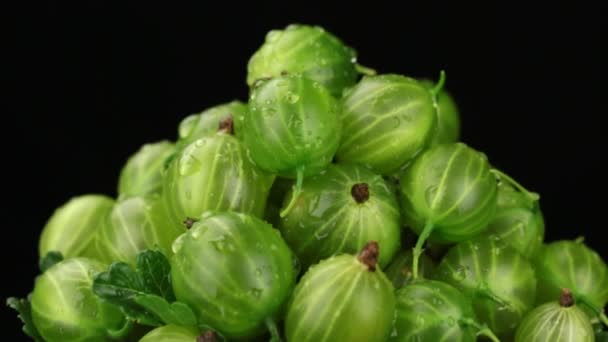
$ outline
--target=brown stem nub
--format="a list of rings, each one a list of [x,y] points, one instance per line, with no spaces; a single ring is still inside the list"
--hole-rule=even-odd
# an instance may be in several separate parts
[[[364,246],[362,250],[358,256],[358,260],[365,265],[366,265],[369,271],[375,271],[378,260],[379,254],[379,247],[378,242],[374,241],[370,241]]]
[[[219,127],[218,131],[222,131],[228,134],[234,134],[234,124],[233,119],[231,114],[219,122]]]
[[[574,306],[575,302],[573,294],[570,289],[567,288],[563,288],[560,295],[559,302],[560,306],[565,307],[569,307]]]
[[[364,183],[358,183],[354,185],[353,185],[351,189],[351,194],[354,200],[358,203],[363,203],[369,199],[369,188],[368,184]]]
[[[183,222],[187,229],[190,229],[193,225],[193,224],[199,220],[193,218],[187,217]]]
[[[197,338],[196,342],[217,342],[218,340],[217,335],[215,332],[211,331],[206,331],[197,337]]]

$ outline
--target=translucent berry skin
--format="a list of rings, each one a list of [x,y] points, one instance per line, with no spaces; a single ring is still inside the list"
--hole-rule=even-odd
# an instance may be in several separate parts
[[[526,257],[531,258],[538,252],[543,242],[545,234],[544,218],[537,201],[532,201],[523,193],[518,191],[507,183],[499,182],[498,187],[497,208],[496,213],[489,223],[485,234],[495,236],[513,247]]]
[[[382,267],[386,266],[400,248],[400,220],[398,202],[384,179],[361,166],[332,164],[322,174],[305,179],[302,188],[302,192],[289,214],[282,219],[279,227],[283,236],[294,251],[305,268],[331,256],[346,253],[354,254],[361,250],[368,241],[377,241],[381,247],[379,262]],[[360,203],[353,197],[352,188],[357,184],[366,184],[368,197]],[[292,196],[289,192],[284,199],[286,204]]]
[[[295,285],[294,255],[281,237],[279,232],[263,221],[253,216],[232,212],[209,212],[186,233],[179,237],[173,244],[174,255],[171,259],[171,277],[176,298],[190,306],[197,315],[199,323],[213,328],[228,338],[247,339],[261,334],[265,328],[265,320],[274,318],[287,300]]]
[[[480,321],[487,324],[491,330],[503,339],[512,339],[511,335],[525,314],[534,307],[536,296],[536,289],[537,281],[532,264],[523,256],[513,248],[495,239],[485,238],[478,238],[457,244],[449,250],[440,263],[435,274],[436,279],[454,286],[460,290],[472,300],[475,312]]]
[[[397,303],[396,308],[395,332],[391,336],[390,341],[439,341],[472,342],[476,341],[476,331],[472,326],[463,324],[462,319],[474,319],[475,315],[472,305],[471,300],[456,288],[446,283],[432,280],[421,280],[407,285],[396,292]]]
[[[336,155],[337,161],[363,164],[382,175],[392,175],[409,162],[428,145],[436,130],[437,119],[432,94],[428,89],[415,79],[393,74],[366,76],[356,85],[347,91],[342,99],[341,119],[343,126],[343,135]]]
[[[57,251],[61,253],[64,259],[83,256],[98,259],[94,246],[94,238],[105,217],[110,213],[114,204],[114,200],[104,195],[92,194],[74,197],[60,207],[56,209],[44,227],[40,236],[39,245],[39,257],[44,257],[48,252]]]
[[[412,268],[413,256],[411,248],[399,252],[392,260],[385,270],[385,274],[391,281],[396,290],[413,282]],[[436,267],[437,267],[431,258],[425,254],[422,254],[420,259],[419,270],[419,277],[426,279],[432,279]]]
[[[232,101],[214,106],[196,114],[192,114],[183,119],[178,126],[178,145],[185,146],[203,137],[214,135],[218,130],[221,121],[230,118],[233,120],[233,135],[242,141],[242,125],[244,118],[247,114],[248,109],[246,104],[237,100]]]
[[[119,308],[103,301],[92,292],[93,277],[100,272],[105,271],[108,266],[91,259],[78,257],[65,260],[54,265],[37,278],[31,301],[33,321],[37,329],[45,340],[49,342],[92,341],[106,341],[125,326],[125,319]]]
[[[566,307],[560,306],[557,301],[552,301],[541,305],[529,312],[523,319],[517,329],[514,342],[595,342],[593,329],[589,319],[581,308],[577,305]]]
[[[432,224],[433,228],[429,240],[435,242],[446,243],[463,241],[472,238],[486,229],[489,222],[494,216],[497,203],[497,184],[495,176],[490,171],[490,167],[485,155],[459,142],[460,143],[435,145],[423,153],[405,170],[400,179],[400,196],[403,218],[406,224],[417,234],[421,233],[425,225]]]
[[[197,330],[191,327],[183,327],[172,325],[169,325],[160,327],[154,329],[141,338],[138,342],[195,342],[199,334]]]
[[[172,254],[171,245],[176,238],[187,230],[184,225],[172,222],[168,217],[159,195],[151,195],[146,197],[133,197],[121,200],[115,204],[110,214],[106,217],[99,230],[95,239],[95,244],[101,261],[109,264],[116,261],[120,261],[135,264],[137,253],[147,249],[158,249],[168,256]]]
[[[287,75],[260,82],[252,91],[249,102],[250,113],[244,119],[244,140],[253,160],[261,169],[289,178],[296,178],[298,170],[302,170],[303,175],[313,175],[324,169],[331,161],[337,148],[340,136],[341,127],[338,117],[338,104],[325,88],[318,83],[299,76]]]
[[[579,302],[586,301],[597,308],[603,308],[608,302],[608,267],[599,254],[581,242],[562,240],[543,245],[534,259],[534,263],[538,280],[538,304],[544,303],[558,297],[562,288],[569,288]],[[592,318],[596,316],[584,306],[579,304]]]
[[[448,143],[454,143],[460,140],[461,121],[458,107],[454,99],[448,91],[444,89],[439,91],[436,97],[437,111],[437,128],[430,144],[433,145]],[[421,80],[421,83],[430,90],[435,87],[435,84],[429,80]]]
[[[249,158],[246,150],[242,143],[230,134],[218,133],[217,134],[199,139],[184,148],[173,160],[168,167],[163,179],[163,190],[162,197],[171,219],[175,223],[181,223],[188,218],[197,218],[206,211],[217,211],[228,210],[252,214],[261,217],[264,212],[267,195],[272,183],[272,177],[258,169]]]
[[[146,144],[141,147],[137,152],[130,156],[120,173],[119,179],[118,190],[119,197],[143,196],[160,193],[162,186],[162,170],[168,157],[176,152],[174,144],[168,141],[158,141],[160,142]]]
[[[287,341],[300,342],[321,342],[338,341],[365,342],[386,341],[391,333],[394,316],[395,302],[394,287],[378,267],[372,273],[354,255],[344,254],[326,259],[308,269],[296,287],[291,298],[285,322],[285,334]]]
[[[267,78],[277,77],[285,73],[292,74],[300,74],[323,85],[335,96],[339,97],[344,89],[351,86],[355,83],[358,74],[356,68],[356,52],[332,34],[317,26],[299,25],[289,25],[285,30],[272,30],[268,32],[264,43],[251,57],[248,64],[247,85],[254,86],[256,81]]]

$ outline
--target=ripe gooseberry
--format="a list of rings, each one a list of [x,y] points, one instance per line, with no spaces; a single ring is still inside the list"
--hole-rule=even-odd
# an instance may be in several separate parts
[[[308,269],[297,285],[290,300],[285,323],[285,333],[287,341],[300,342],[319,342],[338,341],[363,342],[386,341],[391,333],[391,326],[394,318],[395,300],[394,289],[391,283],[377,266],[378,252],[378,244],[372,241],[366,244],[358,256],[348,254],[344,254],[326,259]]]
[[[413,257],[413,253],[411,249],[407,249],[399,252],[393,259],[385,270],[385,274],[391,281],[396,290],[413,282],[412,265]],[[436,266],[434,262],[430,257],[423,253],[420,257],[419,262],[419,277],[426,279],[432,279]]]
[[[300,193],[304,176],[317,174],[328,166],[338,146],[341,128],[338,117],[338,105],[336,101],[323,86],[316,82],[300,76],[289,74],[258,82],[251,92],[249,103],[250,113],[244,119],[244,139],[254,162],[263,170],[287,178],[296,178],[292,199],[280,215],[285,216],[289,211]]]
[[[228,122],[225,120],[231,120],[233,135],[242,141],[242,123],[246,114],[248,109],[246,104],[237,100],[220,104],[207,109],[197,114],[192,114],[183,119],[178,126],[178,145],[185,146],[203,137],[213,135],[217,132],[218,128],[222,122]]]
[[[305,179],[299,197],[288,214],[282,218],[279,228],[284,238],[296,254],[305,268],[333,255],[346,253],[353,254],[361,250],[368,241],[376,241],[383,247],[378,262],[383,267],[388,264],[400,247],[400,223],[399,208],[395,195],[382,177],[361,166],[351,165],[331,164],[325,171],[318,175]],[[286,205],[292,195],[288,193],[285,200]]]
[[[191,229],[176,239],[173,245],[174,254],[171,259],[171,279],[176,298],[180,301],[189,305],[198,317],[199,324],[205,324],[228,338],[245,339],[257,336],[264,332],[265,326],[274,331],[274,321],[280,309],[291,293],[295,284],[296,272],[294,268],[294,255],[281,237],[279,232],[263,221],[253,216],[234,212],[207,212],[199,221],[194,223]]]
[[[120,173],[119,179],[118,190],[119,197],[144,196],[161,192],[162,186],[162,176],[161,172],[167,159],[176,152],[174,144],[168,141],[160,141],[155,143],[145,144],[134,154],[130,156]]]

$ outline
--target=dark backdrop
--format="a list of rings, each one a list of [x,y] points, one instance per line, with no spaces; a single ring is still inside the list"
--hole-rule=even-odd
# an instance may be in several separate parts
[[[10,16],[9,64],[5,65],[9,81],[8,101],[12,106],[3,115],[9,122],[2,125],[5,155],[3,169],[9,193],[5,194],[3,296],[27,294],[37,272],[37,240],[41,229],[54,209],[73,196],[86,193],[115,194],[117,175],[126,158],[146,142],[175,138],[177,123],[186,115],[235,98],[247,100],[245,79],[247,59],[263,41],[266,31],[295,22],[321,25],[358,50],[360,62],[380,71],[436,79],[441,68],[447,70],[447,86],[462,110],[462,140],[487,154],[491,162],[539,194],[546,220],[547,240],[585,236],[587,243],[608,259],[605,241],[606,180],[605,80],[606,55],[600,50],[607,40],[599,9],[563,7],[533,8],[452,8],[442,5],[421,7],[408,4],[400,7],[379,3],[333,6],[305,2],[245,5],[227,1],[219,5],[138,5],[125,1],[113,6],[104,1],[80,1],[78,5],[42,4],[4,14]],[[15,316],[2,320],[9,328],[2,333],[19,333]]]

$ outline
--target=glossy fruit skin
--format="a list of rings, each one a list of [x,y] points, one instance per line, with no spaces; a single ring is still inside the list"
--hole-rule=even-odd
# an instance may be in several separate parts
[[[395,331],[391,336],[390,341],[445,341],[472,342],[476,341],[476,330],[471,326],[462,323],[460,319],[467,318],[474,319],[475,315],[470,299],[457,289],[449,284],[432,280],[421,280],[407,285],[396,291],[397,304],[396,309]]]
[[[382,177],[358,165],[349,165],[331,164],[322,174],[305,179],[300,196],[288,215],[282,218],[279,228],[283,236],[305,268],[331,256],[345,253],[354,254],[361,250],[368,241],[377,241],[381,247],[379,262],[382,267],[386,266],[400,248],[400,235],[401,231],[399,209],[396,197]],[[363,183],[368,185],[369,198],[364,202],[358,203],[351,193],[353,185]],[[285,198],[285,204],[291,199],[289,192]]]
[[[185,146],[203,137],[214,135],[218,130],[221,121],[229,117],[232,118],[234,126],[234,136],[242,141],[242,123],[248,111],[248,105],[238,100],[234,100],[229,102],[220,104],[207,109],[199,113],[189,115],[181,121],[178,127],[178,145]]]
[[[464,144],[460,143],[436,145],[423,152],[402,175],[400,179],[400,198],[403,220],[415,233],[420,234],[426,224],[432,224],[434,228],[429,240],[433,242],[446,243],[463,241],[471,238],[485,230],[489,222],[495,214],[497,202],[497,184],[495,176],[491,173],[487,158],[481,153]]]
[[[250,112],[244,121],[244,140],[251,153],[252,160],[262,169],[289,178],[295,178],[299,169],[303,168],[303,175],[313,175],[323,170],[331,161],[338,146],[341,128],[338,116],[339,107],[337,102],[324,87],[318,83],[296,75],[287,75],[260,82],[251,92],[249,103]]]
[[[608,302],[608,267],[599,254],[581,242],[562,240],[543,245],[534,259],[534,263],[538,280],[538,296],[537,303],[543,303],[558,297],[562,288],[569,288],[573,293],[575,298],[579,300],[583,297],[598,308],[603,308]],[[587,308],[579,304],[582,309],[587,310]],[[589,316],[595,317],[589,310]]]
[[[440,90],[436,97],[437,111],[437,128],[430,144],[433,145],[448,143],[454,143],[459,141],[460,137],[461,121],[458,107],[454,99],[448,91],[444,89]],[[421,80],[421,83],[430,90],[435,87],[435,83],[428,80]]]
[[[366,76],[355,86],[347,91],[341,101],[342,105],[341,118],[343,126],[343,135],[336,155],[337,161],[363,164],[382,175],[392,175],[407,164],[428,145],[435,132],[437,123],[436,110],[431,92],[419,82],[414,79],[394,74]]]
[[[168,325],[166,326],[158,327],[148,333],[139,340],[139,342],[195,342],[197,337],[199,334],[197,330],[191,327],[183,327],[172,325]]]
[[[287,341],[300,342],[318,342],[339,341],[362,342],[386,341],[390,334],[394,314],[395,302],[394,289],[391,283],[378,267],[372,273],[354,255],[344,254],[326,259],[308,269],[296,287],[291,298],[285,322],[285,334]]]
[[[162,177],[161,172],[168,157],[175,153],[175,147],[173,143],[165,140],[154,143],[144,144],[137,152],[130,156],[120,173],[119,179],[118,190],[119,197],[143,196],[153,194],[160,193],[162,186]]]
[[[589,319],[581,308],[577,305],[566,307],[561,307],[557,301],[552,301],[541,305],[535,308],[524,317],[517,329],[514,342],[595,342],[593,329]]]
[[[105,219],[99,230],[95,239],[96,247],[102,261],[109,264],[116,261],[120,261],[135,264],[137,253],[147,249],[159,249],[167,256],[172,255],[171,245],[176,238],[187,230],[183,224],[177,224],[169,220],[160,197],[156,194],[145,197],[133,197],[121,200],[115,204],[110,214]]]
[[[44,227],[40,236],[39,245],[39,255],[42,259],[48,252],[55,251],[60,252],[65,259],[82,256],[89,257],[97,259],[98,257],[94,249],[94,238],[105,216],[108,216],[114,204],[114,200],[104,195],[92,194],[74,197],[60,207],[56,209]]]
[[[391,281],[395,289],[399,289],[413,282],[414,280],[412,274],[412,264],[413,258],[412,249],[407,249],[399,252],[392,260],[385,270],[385,274]],[[419,270],[419,277],[426,279],[432,279],[436,267],[437,267],[431,258],[425,254],[422,254],[420,259]]]
[[[200,324],[206,324],[229,338],[251,338],[263,332],[265,319],[274,317],[288,298],[295,285],[294,255],[281,237],[279,232],[263,221],[253,216],[232,212],[208,213],[189,230],[175,241],[173,247],[174,255],[171,259],[171,273],[174,291],[177,299],[191,306],[198,318]]]
[[[498,186],[497,208],[496,213],[489,223],[485,234],[490,235],[494,235],[513,247],[526,257],[531,258],[537,253],[541,246],[544,239],[545,231],[544,218],[537,201],[530,201],[525,195],[506,183],[500,182]]]
[[[169,214],[174,223],[181,223],[188,218],[197,218],[206,211],[216,211],[229,210],[251,214],[261,217],[264,213],[266,198],[272,182],[272,177],[258,169],[248,157],[246,149],[241,142],[231,135],[223,133],[218,133],[212,136],[204,137],[197,140],[184,148],[169,165],[163,179],[163,191],[162,196]]]
[[[523,256],[513,248],[495,239],[485,238],[484,237],[459,243],[450,249],[437,268],[435,275],[437,280],[443,281],[456,287],[472,300],[474,309],[480,321],[487,324],[496,335],[508,340],[522,318],[535,304],[537,283],[535,274],[532,264]],[[490,298],[489,293],[505,303],[500,304]]]
[[[92,291],[93,278],[96,274],[105,270],[107,266],[91,259],[78,257],[65,260],[54,265],[36,279],[34,290],[31,301],[34,324],[44,339],[49,342],[90,341],[106,341],[110,335],[110,331],[119,331],[125,325],[125,319],[119,309],[113,305],[101,301]]]
[[[340,96],[344,88],[350,87],[356,82],[357,72],[355,67],[356,59],[356,52],[330,33],[318,26],[298,25],[289,25],[285,30],[272,30],[267,33],[264,44],[253,54],[248,63],[247,85],[252,86],[260,79],[277,77],[284,73],[293,74],[300,74],[323,85],[335,96]]]

